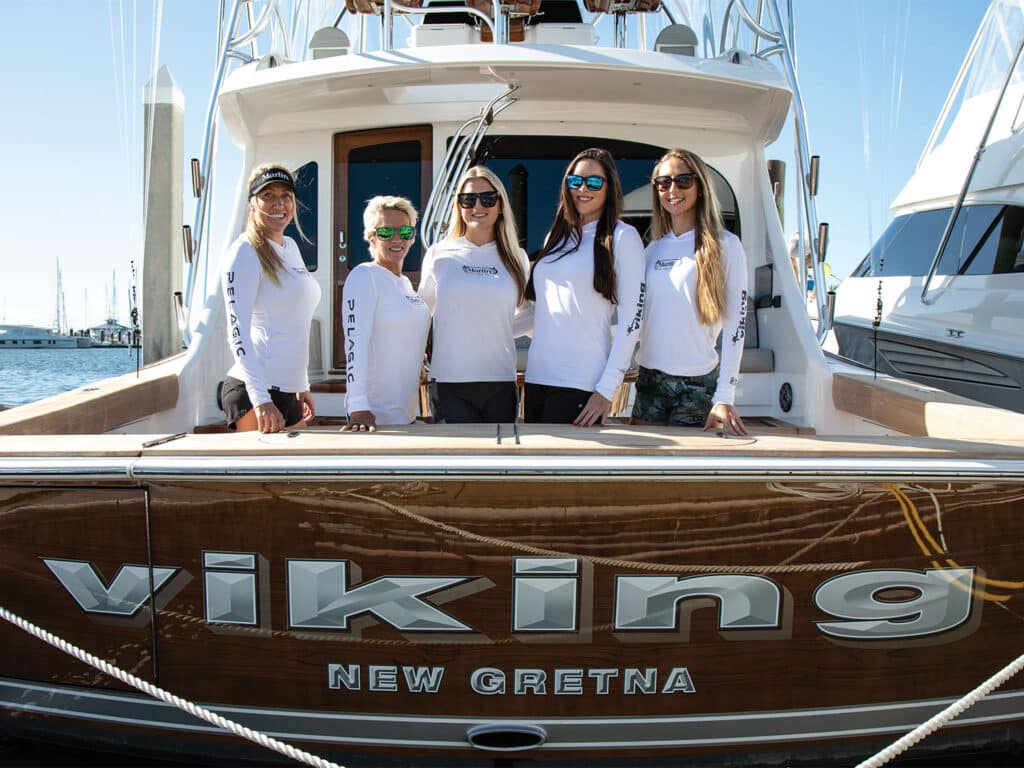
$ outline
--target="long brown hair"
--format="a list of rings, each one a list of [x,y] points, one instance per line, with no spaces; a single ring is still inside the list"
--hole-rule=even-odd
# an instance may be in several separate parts
[[[495,243],[502,263],[517,285],[517,306],[522,303],[525,294],[527,278],[519,253],[518,237],[508,195],[502,183],[496,174],[484,166],[473,166],[464,173],[456,188],[460,192],[470,179],[481,178],[488,182],[499,195],[499,214],[494,229]],[[448,239],[458,239],[466,234],[467,226],[461,215],[457,196],[451,213],[449,226],[444,237]]]
[[[589,148],[579,153],[568,165],[562,179],[559,202],[554,221],[539,255],[534,263],[534,267],[548,254],[571,246],[566,253],[570,253],[578,249],[582,238],[582,220],[574,205],[565,181],[578,163],[587,159],[596,160],[602,167],[606,180],[607,194],[603,211],[597,222],[593,252],[594,268],[593,289],[611,303],[615,304],[616,278],[614,267],[614,231],[623,210],[622,188],[614,159],[608,151],[602,148]],[[525,295],[528,299],[536,300],[532,268]]]
[[[255,251],[264,275],[276,286],[280,286],[279,270],[284,270],[284,264],[282,259],[273,248],[257,221],[255,209],[256,204],[250,197],[245,234],[246,238]],[[250,175],[246,185],[247,190],[251,188],[254,181],[262,174],[269,170],[279,170],[285,172],[292,180],[292,185],[294,189],[294,177],[289,170],[277,164],[263,164],[255,168]],[[293,209],[297,217],[295,194],[289,189],[288,194],[292,197]]]
[[[662,207],[658,190],[653,180],[662,164],[673,158],[683,161],[695,175],[698,183],[698,196],[696,204],[694,236],[694,254],[697,268],[696,287],[697,316],[702,325],[711,326],[718,322],[725,312],[726,298],[726,283],[721,242],[723,227],[719,205],[708,167],[699,156],[688,150],[673,148],[657,161],[652,172],[652,194],[653,200],[651,230],[652,241],[659,239],[672,230],[671,216]]]

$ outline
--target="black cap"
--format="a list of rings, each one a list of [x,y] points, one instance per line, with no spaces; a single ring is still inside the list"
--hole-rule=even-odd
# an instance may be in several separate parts
[[[256,195],[267,186],[274,183],[281,183],[288,187],[294,194],[295,190],[295,184],[291,173],[285,169],[280,167],[272,167],[259,175],[252,183],[249,190],[249,197]]]

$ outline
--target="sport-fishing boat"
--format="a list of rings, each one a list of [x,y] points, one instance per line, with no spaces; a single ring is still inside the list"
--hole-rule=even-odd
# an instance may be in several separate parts
[[[1020,45],[1024,37],[1024,2],[1002,0],[991,5],[977,33],[911,179],[892,204],[893,220],[860,264],[836,292],[834,331],[839,353],[866,366],[1009,409],[1024,412],[1024,172],[1021,101],[1024,96]]]
[[[0,733],[183,755],[265,757],[256,745],[273,738],[351,765],[746,765],[795,759],[852,763],[935,717],[918,751],[1018,750],[1024,738],[1024,684],[1012,665],[1024,649],[1024,416],[896,378],[872,374],[823,355],[832,306],[822,291],[813,323],[790,263],[765,150],[793,120],[802,241],[813,250],[819,286],[827,237],[817,220],[804,116],[793,58],[793,19],[775,3],[608,1],[412,4],[356,0],[347,5],[267,2],[227,3],[206,147],[195,165],[198,197],[181,304],[185,352],[131,375],[5,411],[0,421]],[[713,167],[728,226],[744,240],[751,278],[737,406],[752,432],[744,439],[693,429],[628,426],[623,419],[589,430],[537,424],[453,426],[420,422],[367,435],[342,434],[344,366],[340,289],[349,270],[369,257],[358,233],[363,202],[373,193],[404,193],[423,210],[422,246],[440,236],[460,171],[482,161],[505,178],[529,252],[537,249],[551,218],[563,166],[579,150],[595,144],[614,152],[627,191],[628,215],[644,232],[650,169],[668,146],[692,147]],[[229,366],[223,306],[212,275],[208,222],[216,124],[244,149],[246,168],[274,160],[297,170],[306,259],[324,294],[310,340],[319,419],[310,428],[272,435],[223,433],[214,388]],[[237,188],[227,242],[242,228],[246,193]],[[415,280],[419,257],[414,251],[405,263]]]

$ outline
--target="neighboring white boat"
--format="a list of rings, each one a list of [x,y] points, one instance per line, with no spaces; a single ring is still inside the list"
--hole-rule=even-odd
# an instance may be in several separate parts
[[[815,325],[792,267],[767,168],[766,150],[793,119],[803,245],[818,237],[801,100],[793,64],[792,25],[775,0],[475,3],[420,9],[388,1],[226,3],[207,143],[194,175],[199,194],[182,305],[187,351],[135,373],[0,413],[0,732],[184,755],[251,757],[246,744],[162,700],[146,697],[15,627],[14,613],[161,688],[250,727],[354,765],[563,766],[774,765],[867,757],[997,674],[1001,686],[921,745],[929,753],[1024,744],[1024,680],[1001,670],[1024,650],[1024,416],[897,379],[867,374],[821,353],[830,318],[821,290]],[[424,212],[418,236],[428,244],[440,235],[462,167],[483,161],[506,180],[529,252],[537,249],[552,219],[563,167],[578,150],[593,145],[610,148],[620,165],[630,218],[643,232],[652,165],[668,146],[691,147],[711,165],[728,224],[743,240],[750,270],[746,349],[736,403],[752,434],[742,439],[696,429],[628,426],[623,419],[593,430],[543,424],[447,425],[421,422],[364,436],[337,432],[345,413],[341,285],[368,253],[360,233],[362,207],[374,193],[405,194]],[[302,228],[316,240],[303,254],[323,293],[310,341],[318,421],[293,433],[224,435],[214,387],[230,366],[224,309],[214,272],[219,248],[243,230],[245,182],[215,173],[213,131],[218,115],[250,167],[273,160],[297,170]],[[234,185],[233,218],[222,232],[209,232],[210,179]],[[414,280],[424,242],[405,261]]]
[[[90,337],[73,336],[55,333],[49,328],[28,325],[0,324],[0,349],[37,349],[76,348],[93,346]]]
[[[893,220],[862,262],[836,291],[834,330],[839,354],[867,366],[1016,411],[1024,411],[1024,122],[1024,67],[1019,58],[1024,32],[1024,1],[1000,0],[989,7],[913,175],[892,205]],[[971,166],[980,146],[984,146],[975,168]],[[939,249],[952,219],[946,244]]]

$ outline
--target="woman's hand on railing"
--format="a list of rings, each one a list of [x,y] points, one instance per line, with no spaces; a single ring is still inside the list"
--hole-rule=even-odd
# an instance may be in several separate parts
[[[371,410],[351,412],[348,417],[348,423],[339,430],[345,432],[376,432],[375,416]]]

